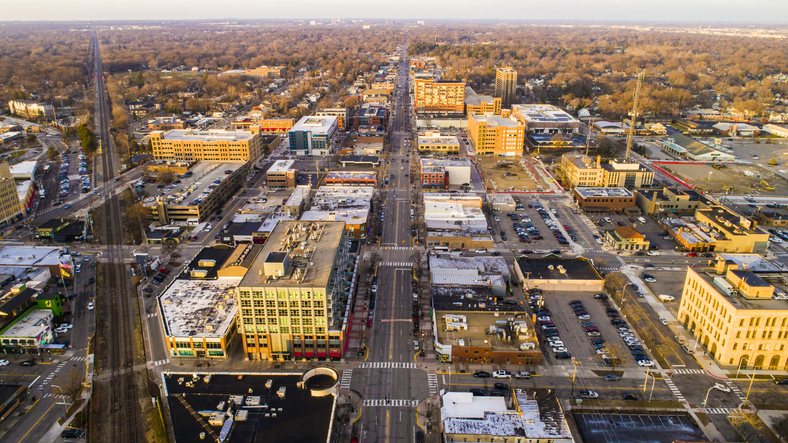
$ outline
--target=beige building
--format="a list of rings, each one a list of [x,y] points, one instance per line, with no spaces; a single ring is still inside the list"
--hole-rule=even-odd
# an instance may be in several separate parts
[[[330,116],[337,117],[338,129],[341,131],[347,131],[350,118],[350,112],[348,108],[344,107],[338,107],[336,108],[326,108],[318,109],[315,113],[316,116]],[[293,127],[292,123],[290,126]]]
[[[279,78],[285,75],[285,66],[261,66],[253,69],[247,69],[244,74],[252,76],[257,76],[271,78]]]
[[[55,113],[53,105],[45,103],[41,103],[29,100],[9,100],[8,106],[11,113],[28,118],[43,117],[50,120],[55,120]]]
[[[521,156],[523,152],[525,132],[525,125],[512,119],[499,116],[468,115],[468,133],[476,151],[477,155],[516,156]]]
[[[466,96],[465,100],[466,110],[466,114],[471,115],[500,115],[502,102],[500,97],[496,97],[477,95],[470,87],[466,87]]]
[[[754,368],[773,370],[788,370],[788,353],[786,349],[788,334],[788,304],[785,299],[777,300],[773,298],[775,294],[782,299],[788,288],[784,286],[782,272],[766,275],[740,268],[735,264],[725,266],[724,259],[717,265],[717,274],[701,273],[688,266],[677,318],[720,366],[729,370]]]
[[[21,216],[23,212],[23,208],[14,178],[7,161],[0,164],[0,226],[6,225],[12,222],[17,217]]]
[[[242,336],[244,355],[247,360],[337,360],[342,359],[347,322],[348,296],[341,279],[349,265],[348,243],[345,233],[345,223],[326,221],[315,222],[293,221],[279,221],[263,248],[238,286],[236,294],[240,308],[237,321],[238,331]]]
[[[513,69],[509,67],[496,69],[495,90],[495,97],[499,97],[504,105],[509,105],[514,102],[517,78],[517,72]]]
[[[455,156],[460,154],[460,143],[456,136],[446,135],[448,136],[441,135],[440,131],[427,131],[423,134],[419,134],[417,141],[418,149],[420,155]]]
[[[414,86],[414,96],[416,112],[420,114],[463,114],[465,103],[465,83],[461,82],[435,81],[431,79],[416,79]]]
[[[256,161],[262,153],[261,135],[245,131],[209,130],[171,130],[166,132],[154,131],[149,134],[155,160],[216,161]]]
[[[605,231],[605,241],[616,250],[621,251],[635,251],[648,250],[650,243],[643,234],[642,234],[633,227],[617,227],[616,229]]]
[[[686,191],[676,188],[668,188],[666,187],[661,190],[640,190],[636,192],[636,204],[642,210],[644,214],[652,215],[667,212],[679,214],[687,213],[692,214],[697,209],[701,207],[700,196],[696,191]]]
[[[565,182],[571,187],[623,187],[630,188],[650,187],[653,183],[654,173],[638,163],[632,162],[622,162],[615,160],[605,163],[601,163],[601,157],[597,156],[596,161],[587,156],[580,154],[563,154],[562,159],[562,168]]]
[[[526,126],[526,131],[530,134],[578,133],[582,124],[579,120],[558,107],[546,104],[526,104],[522,105],[513,105],[511,108],[512,116]]]

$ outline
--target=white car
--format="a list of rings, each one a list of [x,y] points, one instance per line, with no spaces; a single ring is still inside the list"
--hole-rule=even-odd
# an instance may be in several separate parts
[[[649,278],[644,278],[644,281],[651,283],[656,283],[656,279],[652,278],[653,277],[647,277]]]
[[[590,315],[582,315],[578,317],[578,320],[589,320],[591,319]]]
[[[541,316],[536,319],[539,321],[550,321],[551,319],[551,317],[549,316]],[[537,298],[538,300],[538,297]]]
[[[715,383],[713,387],[713,389],[717,390],[722,392],[729,393],[731,392],[731,388],[727,386],[720,383]]]
[[[567,348],[563,347],[553,347],[552,350],[554,353],[567,352]]]
[[[94,305],[93,302],[89,302],[87,306],[87,309],[91,311],[94,309]]]
[[[556,341],[552,341],[548,344],[553,347],[564,347],[564,343],[562,341],[558,340]]]
[[[600,396],[596,392],[588,390],[589,391],[581,391],[578,395],[582,398],[592,399],[597,398]]]
[[[60,325],[59,328],[65,328],[69,330],[73,328],[73,325],[68,323],[64,323]]]
[[[771,237],[769,240],[774,243],[782,244],[783,242],[783,240],[777,237]]]
[[[511,373],[507,371],[503,370],[499,370],[497,371],[493,371],[493,374],[492,374],[494,378],[511,378]]]
[[[414,340],[413,343],[414,348],[413,349],[417,351],[420,349],[419,341],[418,340]]]
[[[59,334],[63,334],[68,332],[68,330],[67,328],[63,328],[59,327],[55,329],[54,328],[54,332],[58,333]]]
[[[0,366],[5,366],[9,365],[9,361],[4,359],[3,359],[1,360],[0,361]]]
[[[599,244],[603,244],[603,240],[600,238],[596,238],[595,241]]]
[[[668,323],[667,319],[663,318],[664,317],[659,317],[659,320],[663,325],[667,325]]]
[[[659,252],[658,251],[650,250],[646,252],[647,255],[652,256],[658,256],[659,254]]]
[[[642,367],[650,367],[654,365],[652,361],[650,360],[638,360],[638,365]]]
[[[212,229],[212,225],[208,224],[204,229],[204,231],[210,231]]]
[[[619,333],[620,337],[633,337],[633,335],[629,332],[621,332]]]
[[[660,301],[665,302],[670,302],[675,301],[675,297],[665,294],[660,294],[659,297]]]

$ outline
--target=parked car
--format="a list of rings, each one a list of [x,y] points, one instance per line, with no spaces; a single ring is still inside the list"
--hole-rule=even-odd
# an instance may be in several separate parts
[[[514,376],[517,379],[530,379],[531,375],[530,372],[526,371],[522,371],[515,373]]]
[[[621,394],[621,396],[623,400],[629,400],[634,401],[638,400],[638,397],[635,395],[631,393],[625,393],[627,392]]]
[[[482,371],[478,371],[473,374],[473,376],[476,378],[490,378],[491,376],[492,375],[488,372]]]
[[[493,375],[494,378],[511,378],[511,373],[507,371],[503,370],[497,370],[499,371],[494,371],[492,375]]]
[[[591,399],[598,398],[599,394],[595,392],[590,390],[585,390],[587,391],[580,391],[579,394],[580,398]]]
[[[468,390],[474,395],[472,396],[485,396],[486,394],[486,392],[484,390],[476,388],[472,388]]]
[[[606,381],[616,381],[620,380],[620,377],[614,374],[608,374],[603,377],[603,379]]]

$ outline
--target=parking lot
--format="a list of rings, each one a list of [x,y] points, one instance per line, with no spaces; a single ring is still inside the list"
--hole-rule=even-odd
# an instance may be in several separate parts
[[[560,244],[545,220],[535,206],[541,202],[520,196],[519,201],[523,208],[513,212],[518,215],[519,220],[514,220],[505,213],[497,213],[498,221],[494,223],[503,234],[505,239],[512,248],[520,250],[545,250],[568,249],[570,244]],[[549,213],[549,218],[567,239],[571,238],[563,227],[568,222],[555,214]],[[532,231],[527,234],[528,241],[522,241],[514,228],[514,223],[520,223],[527,231],[529,222],[538,232]],[[549,212],[550,206],[542,205],[545,210]],[[529,203],[532,207],[528,207]]]
[[[646,268],[640,275],[643,280],[643,274],[647,274],[653,276],[656,282],[646,282],[644,279],[644,283],[657,298],[659,294],[666,294],[674,297],[675,301],[661,303],[676,317],[678,310],[687,270],[677,271],[663,271],[653,270]]]
[[[592,339],[605,339],[605,344],[610,346],[611,350],[620,347],[619,357],[621,361],[621,367],[635,364],[616,327],[612,323],[605,310],[611,306],[606,301],[594,299],[594,293],[578,292],[557,292],[547,291],[543,293],[545,306],[549,310],[551,319],[556,326],[563,345],[575,360],[582,361],[587,369],[604,367],[598,355],[594,346],[580,323],[591,322],[596,326],[600,335]],[[543,353],[551,364],[560,364],[571,365],[571,359],[557,360],[547,341],[541,326],[536,326],[539,330]],[[570,303],[575,300],[581,301],[583,307],[590,319],[579,321]]]
[[[599,226],[600,231],[607,230],[611,230],[623,226],[633,227],[646,237],[646,239],[656,246],[656,251],[669,250],[674,250],[678,244],[671,238],[666,239],[660,234],[664,231],[652,217],[645,215],[641,216],[635,215],[631,216],[621,213],[610,212],[606,213],[597,213],[585,214]],[[604,218],[608,218],[613,221],[609,223],[600,221]],[[647,222],[643,223],[638,220],[641,217]]]

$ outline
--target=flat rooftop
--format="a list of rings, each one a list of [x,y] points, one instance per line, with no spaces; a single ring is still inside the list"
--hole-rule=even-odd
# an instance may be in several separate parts
[[[509,275],[510,273],[505,257],[481,256],[468,257],[434,256],[429,256],[429,265],[431,273],[439,272],[442,270],[475,270],[482,274],[490,274]]]
[[[440,311],[475,311],[482,312],[486,311],[493,312],[523,312],[524,308],[515,301],[511,299],[504,300],[493,295],[491,288],[487,287],[461,287],[436,285],[431,287],[431,295],[434,309]]]
[[[722,253],[716,253],[716,258],[725,260],[728,264],[737,264],[740,269],[748,270],[755,273],[760,273],[783,272],[786,268],[778,263],[780,262],[773,262],[758,254],[744,254]]]
[[[535,280],[603,280],[587,258],[547,258],[518,257],[517,262],[524,275],[529,275],[528,279]],[[560,266],[567,272],[561,273]]]
[[[759,229],[754,229],[748,228],[742,225],[742,221],[746,220],[746,218],[732,211],[725,206],[715,205],[710,207],[697,209],[696,214],[701,214],[705,216],[710,220],[714,220],[716,228],[727,233],[729,238],[739,235],[745,235],[762,234],[768,236],[769,234]]]
[[[713,282],[714,277],[719,277],[714,273],[705,273],[694,271],[698,275],[715,289],[721,296],[720,298],[726,301],[730,304],[732,309],[743,310],[769,310],[788,311],[788,300],[770,299],[748,299],[738,296],[728,296],[717,287]],[[785,294],[788,294],[788,286],[782,280],[781,274],[771,276],[757,275],[750,271],[733,271],[734,274],[742,275],[746,276],[747,282],[753,286],[773,286],[776,294],[778,290]]]
[[[305,116],[300,119],[289,131],[307,131],[316,134],[321,134],[326,135],[330,132],[332,127],[337,127],[338,119],[336,116]]]
[[[209,384],[201,381],[191,387],[177,383],[180,377],[188,381],[192,379],[192,373],[163,373],[167,394],[167,399],[173,420],[173,432],[178,443],[203,443],[211,440],[210,436],[204,440],[200,440],[198,431],[203,427],[186,408],[185,403],[194,411],[205,411],[218,412],[217,405],[221,402],[229,403],[232,395],[244,397],[244,404],[236,406],[236,411],[248,411],[246,420],[235,420],[225,442],[234,443],[306,443],[325,442],[330,439],[330,425],[335,399],[333,395],[313,397],[308,389],[299,388],[298,384],[301,380],[301,374],[264,373],[258,374],[212,374]],[[245,401],[248,395],[260,396],[260,406],[250,407]],[[285,398],[280,398],[276,393],[283,386],[286,390]],[[219,437],[221,428],[214,426],[213,431]],[[272,380],[272,386],[269,390],[265,385],[268,380]],[[203,421],[207,423],[209,417],[202,417]],[[183,403],[178,397],[183,394]],[[199,373],[203,378],[206,373]]]
[[[294,169],[295,160],[278,160],[265,172],[270,173],[281,173],[289,171],[293,171]]]
[[[471,167],[471,163],[469,159],[444,159],[424,158],[420,160],[422,168],[427,167]]]
[[[0,249],[0,266],[55,266],[59,265],[59,259],[61,248],[57,247],[33,246],[5,246]]]
[[[523,124],[509,118],[498,116],[487,116],[475,115],[471,117],[478,122],[485,122],[488,127],[507,127],[514,128],[519,126],[523,126]]]
[[[175,129],[164,132],[163,139],[167,141],[190,141],[219,142],[247,141],[252,139],[254,136],[251,132],[240,130],[228,130],[218,129],[204,130],[188,129],[186,130]]]
[[[634,194],[626,188],[618,188],[596,187],[575,187],[574,190],[584,198],[593,197],[633,197]]]
[[[512,113],[518,113],[529,123],[580,123],[580,121],[563,110],[552,105],[540,104],[529,104],[523,105],[512,105]]]
[[[542,389],[532,390],[514,389],[512,399],[513,409],[507,409],[505,398],[499,397],[503,402],[488,400],[492,397],[473,397],[473,393],[451,392],[444,394],[441,415],[444,421],[444,434],[462,434],[503,437],[523,437],[527,440],[533,439],[542,441],[563,439],[572,440],[572,435],[557,397],[555,391]]]
[[[494,98],[492,96],[476,95],[466,95],[465,101],[466,105],[471,106],[479,106],[483,103],[487,104],[491,104],[494,102]],[[467,87],[466,90],[467,92]]]
[[[10,165],[10,171],[13,176],[28,176],[33,175],[35,171],[39,161],[33,160],[30,161],[24,161]]]
[[[514,313],[514,308],[511,314],[495,312],[447,311],[436,311],[436,317],[438,336],[438,341],[443,344],[455,346],[474,347],[490,347],[495,351],[519,350],[521,345],[528,342],[534,344],[534,350],[538,351],[538,341],[533,324],[527,319],[528,315],[523,312]],[[500,335],[489,333],[491,327],[503,329],[512,340],[505,339]],[[467,324],[467,329],[447,330],[447,323],[463,323]]]
[[[0,335],[4,337],[37,337],[41,334],[51,329],[50,320],[53,315],[52,311],[48,309],[36,309],[34,308],[25,315],[16,319],[10,325],[0,332]]]
[[[329,171],[325,178],[326,180],[331,179],[338,180],[336,179],[348,180],[346,179],[355,180],[375,180],[376,176],[376,173],[371,171]]]
[[[241,277],[226,277],[215,279],[175,279],[158,300],[166,335],[176,337],[205,337],[220,338],[226,335],[228,328],[232,325],[238,308],[234,294],[234,290],[240,281]]]
[[[271,233],[262,250],[238,286],[245,287],[261,287],[265,286],[284,287],[327,287],[337,252],[343,238],[345,222],[338,222],[280,221]],[[287,252],[290,262],[289,266],[282,277],[272,280],[265,275],[264,263],[270,253]],[[296,269],[305,270],[304,275],[300,279]]]
[[[233,172],[247,163],[243,161],[235,162],[198,162],[190,171],[194,174],[190,177],[179,178],[180,183],[174,183],[160,190],[164,195],[160,196],[167,205],[180,206],[196,206],[209,197],[212,192]],[[149,206],[157,205],[156,196],[145,198],[142,205]]]

